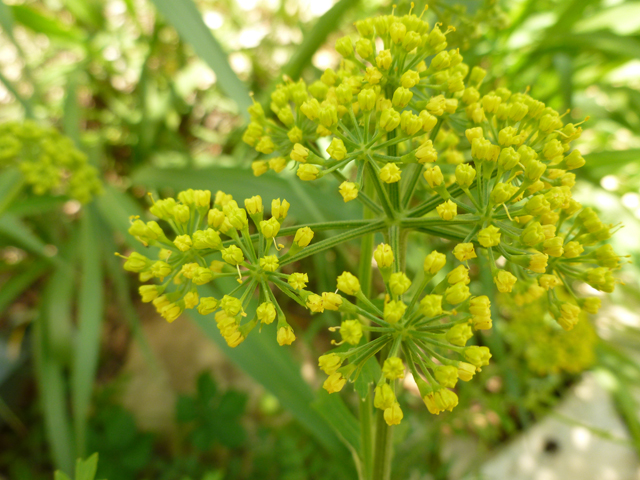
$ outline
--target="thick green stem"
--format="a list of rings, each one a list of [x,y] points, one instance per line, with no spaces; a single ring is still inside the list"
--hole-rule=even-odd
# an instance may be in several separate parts
[[[388,426],[384,418],[384,410],[377,410],[376,419],[376,428],[373,473],[372,480],[390,480],[391,471],[393,427]]]

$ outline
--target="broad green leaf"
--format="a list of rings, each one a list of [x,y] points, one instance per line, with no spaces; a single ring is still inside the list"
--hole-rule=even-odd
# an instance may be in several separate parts
[[[83,456],[86,440],[87,421],[99,356],[100,346],[100,337],[103,315],[103,281],[101,251],[101,240],[96,223],[97,219],[97,211],[94,205],[88,205],[85,210],[81,221],[80,254],[80,263],[82,271],[82,280],[79,287],[78,300],[78,332],[76,340],[71,381],[71,392],[74,416],[74,426],[78,456]]]
[[[17,246],[23,248],[28,251],[51,261],[58,262],[58,259],[50,257],[47,251],[47,246],[42,240],[32,233],[20,219],[13,215],[7,214],[0,217],[0,236],[6,237]]]
[[[75,476],[75,480],[94,480],[97,469],[98,459],[98,453],[96,452],[85,460],[77,459],[76,463]]]
[[[53,39],[69,42],[84,48],[84,43],[86,40],[86,35],[80,29],[66,25],[54,17],[47,16],[25,5],[15,5],[11,7],[14,20],[37,33],[43,34]]]
[[[200,169],[162,169],[145,165],[132,174],[131,179],[134,185],[142,185],[151,190],[170,187],[178,191],[190,188],[197,189],[208,189],[214,192],[221,190],[232,194],[241,205],[243,200],[257,194],[261,195],[268,211],[272,199],[285,198],[291,203],[289,214],[300,222],[322,221],[322,216],[335,220],[354,218],[358,216],[361,207],[354,202],[346,205],[337,192],[337,184],[331,181],[325,182],[301,182],[297,178],[289,179],[281,175],[264,175],[260,177],[254,177],[248,169],[223,167],[211,167]],[[321,202],[308,201],[312,199],[322,198]],[[131,210],[128,215],[137,213]]]
[[[50,354],[50,349],[43,334],[42,324],[44,319],[42,314],[34,326],[34,342],[33,346],[36,371],[36,377],[40,398],[40,404],[44,418],[45,432],[52,455],[54,466],[66,472],[72,472],[73,466],[74,450],[71,431],[71,424],[67,412],[66,383],[62,364]],[[66,475],[56,472],[56,480],[65,479]]]
[[[205,24],[201,14],[192,0],[152,0],[158,10],[165,18],[167,22],[174,26],[182,39],[191,45],[197,55],[205,61],[215,73],[217,78],[217,84],[223,92],[236,102],[241,113],[248,119],[247,108],[252,104],[247,87],[237,76],[229,64],[226,53]]]
[[[340,396],[335,394],[330,394],[321,388],[317,394],[317,399],[312,403],[312,407],[331,425],[338,435],[352,451],[360,452],[360,432],[358,420],[348,408]]]
[[[289,61],[283,69],[283,72],[295,80],[299,78],[305,67],[309,65],[314,54],[324,43],[330,34],[340,26],[340,21],[346,12],[358,4],[360,0],[340,0],[318,20],[310,31],[305,35],[302,43],[297,49]]]
[[[28,288],[46,272],[51,266],[50,264],[43,260],[40,259],[33,262],[28,268],[16,275],[9,281],[4,284],[0,290],[0,312],[2,312],[24,291]]]
[[[277,398],[283,407],[293,415],[299,423],[318,439],[323,446],[329,451],[337,454],[341,452],[340,442],[330,427],[318,412],[309,405],[314,401],[314,395],[301,376],[299,364],[295,362],[287,348],[279,346],[275,340],[275,325],[262,328],[262,332],[254,332],[237,348],[229,348],[217,329],[212,315],[203,316],[198,314],[193,314],[192,318],[215,343],[223,350],[227,357]],[[206,295],[213,295],[217,293],[212,288]]]
[[[5,212],[22,189],[24,185],[24,178],[21,172],[18,168],[15,167],[9,168],[0,173],[0,217]]]

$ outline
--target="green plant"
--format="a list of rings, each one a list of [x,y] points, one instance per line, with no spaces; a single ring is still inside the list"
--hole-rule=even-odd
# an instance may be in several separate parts
[[[161,284],[139,287],[143,302],[152,302],[160,314],[172,323],[186,309],[198,308],[200,315],[214,314],[218,328],[229,346],[238,347],[256,327],[276,322],[277,343],[288,346],[297,339],[273,290],[279,291],[313,313],[336,310],[341,316],[339,347],[320,357],[318,366],[329,375],[323,386],[330,393],[340,392],[348,380],[360,395],[360,435],[350,429],[354,422],[348,409],[335,407],[324,414],[356,454],[361,478],[386,479],[391,473],[392,428],[404,418],[396,386],[408,370],[431,414],[453,409],[459,402],[453,390],[459,380],[468,381],[492,358],[487,345],[466,345],[475,331],[492,328],[490,298],[470,293],[469,260],[478,259],[500,293],[514,293],[520,304],[544,299],[545,308],[564,330],[573,330],[582,311],[596,314],[601,304],[598,297],[579,299],[571,283],[580,280],[603,292],[613,292],[616,283],[611,271],[620,268],[621,258],[604,241],[611,237],[613,226],[602,223],[593,209],[585,208],[572,198],[576,170],[586,162],[570,144],[582,134],[581,123],[564,123],[560,114],[530,96],[501,87],[493,90],[483,87],[486,71],[466,65],[458,50],[446,51],[448,35],[410,12],[403,16],[385,15],[355,22],[361,38],[354,43],[348,35],[337,40],[335,49],[344,58],[338,71],[329,69],[313,84],[288,79],[271,94],[271,119],[257,102],[248,109],[252,119],[242,139],[268,158],[253,162],[254,175],[261,176],[270,169],[280,173],[292,161],[301,180],[312,181],[329,175],[338,178],[344,202],[359,201],[363,208],[362,220],[286,227],[289,203],[275,198],[267,221],[261,196],[246,198],[242,209],[231,196],[219,190],[212,201],[210,190],[184,190],[174,198],[154,200],[149,212],[172,227],[169,235],[154,221],[134,220],[128,232],[144,245],[158,247],[157,261],[135,252],[126,257],[125,270],[138,273],[142,282],[157,278]],[[361,237],[358,276],[346,271],[337,278],[337,290],[317,294],[307,289],[308,274],[281,271],[286,265]],[[422,269],[406,262],[416,233],[455,241],[451,254],[459,264],[444,276],[439,273],[448,263],[446,254],[434,250],[425,257]],[[202,294],[207,284],[236,277],[238,285],[219,298]],[[315,231],[345,230],[313,244]],[[377,293],[372,282],[377,269],[385,286]],[[275,239],[294,235],[288,250]],[[375,232],[386,240],[373,249]],[[371,406],[379,409],[374,423]],[[479,293],[492,290],[486,282]],[[337,292],[356,298],[351,302]]]

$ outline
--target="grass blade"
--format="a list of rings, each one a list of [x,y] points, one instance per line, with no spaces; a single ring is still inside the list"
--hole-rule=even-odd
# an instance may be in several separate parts
[[[195,4],[192,0],[152,0],[158,10],[177,31],[182,39],[191,45],[197,55],[205,61],[215,73],[217,77],[217,83],[223,92],[236,102],[241,113],[248,119],[247,108],[252,104],[247,87],[237,76],[229,64],[226,53],[205,24],[202,17]]]
[[[293,359],[287,348],[278,346],[275,340],[275,330],[265,327],[261,333],[255,332],[246,339],[241,346],[233,349],[227,346],[215,325],[212,315],[204,316],[195,313],[192,318],[213,341],[223,350],[227,357],[266,389],[278,398],[283,407],[291,413],[301,425],[317,438],[328,451],[338,454],[344,452],[336,435],[319,413],[309,405],[314,401],[314,395],[309,386],[301,377],[299,365]],[[211,291],[212,296],[217,292]]]
[[[356,6],[360,0],[340,0],[318,20],[312,29],[305,36],[303,41],[289,61],[283,69],[283,72],[295,80],[299,78],[304,68],[309,65],[314,54],[327,38],[340,24],[340,20],[346,11]]]
[[[82,273],[82,280],[79,288],[78,307],[78,331],[71,380],[71,393],[74,416],[73,417],[77,451],[76,456],[80,457],[84,456],[87,420],[97,367],[100,347],[100,337],[103,315],[103,284],[101,258],[100,238],[96,225],[96,209],[92,204],[86,207],[81,223],[80,258]]]
[[[9,281],[2,285],[0,292],[0,314],[24,291],[28,288],[47,271],[50,266],[48,263],[43,260],[36,260],[27,268],[19,274],[15,276]]]
[[[37,255],[55,262],[60,261],[56,258],[51,258],[47,252],[46,244],[42,240],[32,233],[20,219],[10,214],[5,214],[0,219],[0,235],[5,236],[17,246]]]

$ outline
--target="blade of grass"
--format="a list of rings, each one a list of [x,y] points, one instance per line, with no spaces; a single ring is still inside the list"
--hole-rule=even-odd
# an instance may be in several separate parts
[[[54,299],[54,292],[50,289],[45,294],[41,317],[35,322],[34,331],[34,354],[36,374],[42,412],[44,417],[45,432],[50,449],[54,465],[65,472],[72,472],[73,466],[74,450],[71,425],[66,406],[66,394],[67,388],[64,375],[63,365],[51,351],[46,324],[51,322],[48,313],[51,309],[46,305]]]
[[[37,280],[49,269],[51,265],[41,259],[35,261],[27,268],[19,274],[15,276],[9,281],[4,284],[0,290],[0,314],[23,292],[28,288]]]
[[[196,313],[190,316],[214,342],[218,345],[228,358],[275,396],[286,410],[290,412],[302,426],[315,436],[328,451],[337,454],[344,453],[339,440],[331,428],[317,411],[309,405],[314,401],[313,393],[300,374],[300,366],[294,360],[286,347],[280,347],[276,342],[274,328],[264,327],[261,333],[255,332],[251,335],[237,348],[229,348],[217,329],[212,315],[203,316]],[[211,296],[218,293],[213,289],[209,288]]]
[[[319,18],[313,27],[304,37],[303,41],[297,49],[283,69],[283,73],[295,80],[299,78],[304,68],[309,65],[314,54],[325,42],[329,35],[340,26],[340,21],[346,12],[358,4],[360,0],[340,0],[329,10]]]
[[[317,394],[316,400],[312,403],[312,407],[331,425],[341,439],[348,447],[356,452],[360,452],[360,430],[358,421],[339,395],[328,394],[323,388]]]
[[[28,251],[55,263],[59,262],[58,257],[51,257],[47,250],[47,246],[42,240],[32,233],[22,221],[17,216],[6,214],[0,217],[0,235],[7,237],[9,240],[14,242],[16,246],[23,248]]]
[[[225,52],[204,22],[201,14],[192,0],[182,0],[178,2],[174,0],[152,0],[158,10],[175,29],[183,40],[191,45],[197,55],[205,61],[216,74],[217,82],[222,91],[237,103],[239,111],[244,117],[248,118],[247,108],[252,104],[247,87],[237,76],[230,66]]]
[[[76,340],[71,380],[71,394],[73,409],[74,430],[76,439],[76,457],[84,457],[85,451],[87,421],[99,356],[100,344],[100,336],[103,317],[103,284],[101,250],[101,242],[96,225],[96,208],[92,205],[88,205],[85,210],[81,223],[80,254],[80,260],[82,271],[82,280],[80,284],[78,298],[78,332]]]
[[[5,212],[13,201],[20,193],[24,184],[24,177],[18,168],[9,168],[0,174],[0,216]]]

